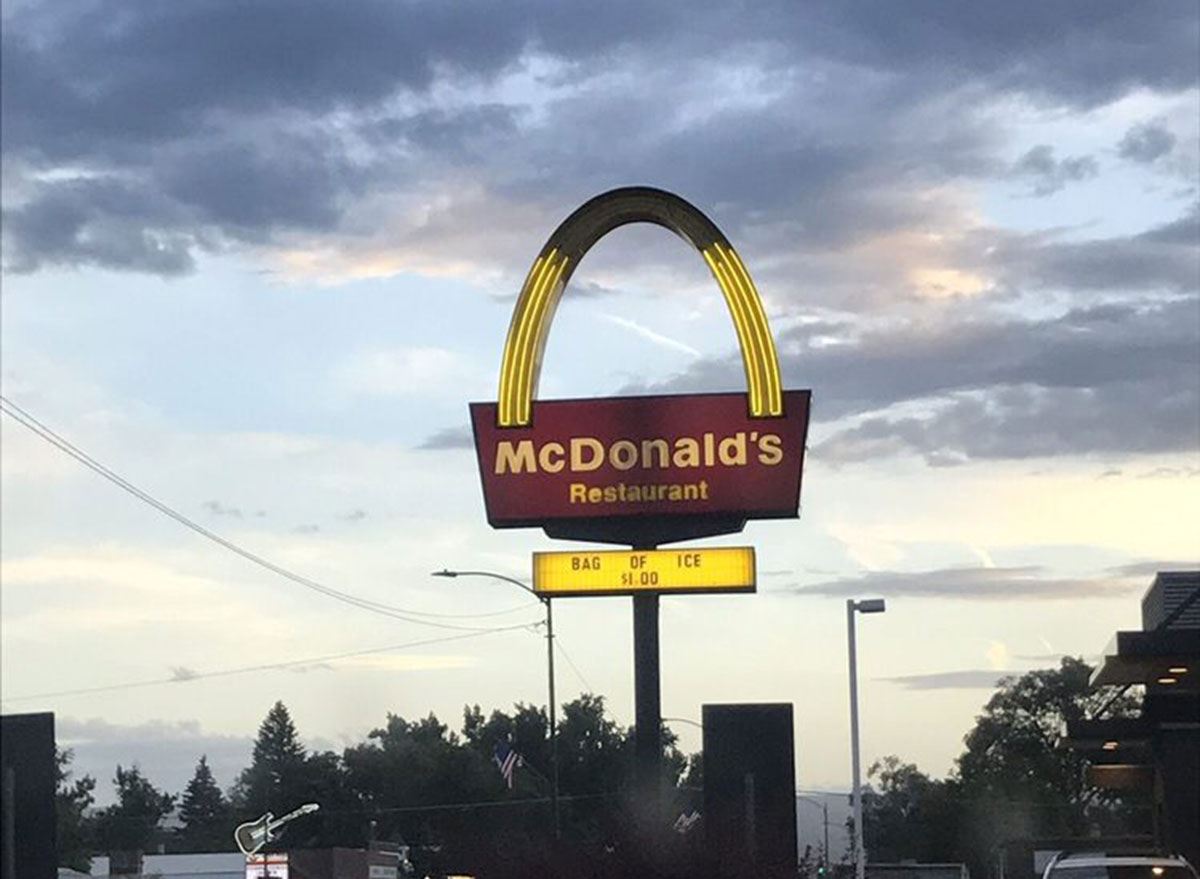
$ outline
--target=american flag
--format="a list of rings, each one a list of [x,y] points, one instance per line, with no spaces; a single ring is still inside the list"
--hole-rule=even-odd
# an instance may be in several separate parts
[[[493,759],[506,782],[509,789],[513,788],[513,772],[516,767],[523,765],[523,761],[520,755],[511,748],[507,742],[499,741],[495,746]]]

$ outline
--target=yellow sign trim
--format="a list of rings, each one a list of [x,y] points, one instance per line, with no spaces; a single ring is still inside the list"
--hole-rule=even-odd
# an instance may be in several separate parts
[[[646,593],[754,592],[756,588],[756,562],[754,549],[750,547],[722,547],[718,548],[678,548],[666,550],[565,552],[533,553],[533,588],[537,594],[557,597],[568,596],[620,595]]]
[[[571,215],[554,232],[535,261],[519,294],[507,337],[500,372],[497,414],[499,427],[526,427],[532,422],[532,403],[536,393],[542,358],[554,312],[572,272],[592,245],[615,227],[634,222],[651,222],[670,228],[699,250],[721,289],[735,327],[745,369],[750,414],[754,417],[775,417],[783,414],[782,385],[777,353],[759,293],[738,254],[717,227],[698,209],[672,193],[641,187],[613,190],[589,201]]]

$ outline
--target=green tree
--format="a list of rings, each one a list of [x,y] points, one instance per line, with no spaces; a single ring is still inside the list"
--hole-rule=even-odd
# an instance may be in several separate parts
[[[156,839],[160,822],[174,808],[175,796],[159,791],[142,773],[135,763],[128,771],[118,765],[114,779],[118,799],[117,803],[103,810],[97,817],[97,833],[101,846],[109,851],[146,851]]]
[[[94,801],[95,779],[88,774],[73,780],[70,765],[73,755],[72,750],[56,750],[56,836],[58,865],[90,874],[91,859],[89,855],[94,835],[93,823],[85,813]]]
[[[579,698],[563,706],[563,718],[558,727],[561,788],[563,793],[583,796],[618,790],[628,779],[632,766],[632,749],[629,745],[629,733],[606,715],[603,696],[583,693]]]
[[[977,853],[990,852],[1007,840],[1040,836],[1082,836],[1104,823],[1110,832],[1135,829],[1117,827],[1113,801],[1086,788],[1083,757],[1073,750],[1059,746],[1065,724],[1093,715],[1110,694],[1089,689],[1090,667],[1081,660],[1064,656],[1058,669],[1037,670],[1003,679],[965,739],[966,749],[956,765],[964,803],[964,849]],[[1108,715],[1132,714],[1136,704],[1130,697],[1114,703]],[[972,871],[985,868],[983,862],[975,862]]]
[[[467,745],[487,762],[491,762],[497,742],[506,742],[522,757],[525,771],[514,775],[514,789],[533,795],[545,795],[552,772],[553,762],[550,743],[548,714],[542,707],[517,703],[511,715],[495,709],[486,721],[478,705],[464,707],[463,737]]]
[[[423,809],[453,803],[472,803],[497,799],[503,790],[489,767],[487,759],[475,748],[463,746],[462,741],[433,715],[411,722],[390,713],[385,726],[372,731],[365,743],[346,749],[343,756],[347,785],[366,810],[376,816],[376,832],[381,839],[403,839],[411,843],[440,845],[459,832],[460,825],[473,819],[471,814],[451,812],[441,808]]]
[[[267,811],[273,811],[277,816],[296,807],[302,802],[307,784],[305,769],[307,755],[288,710],[281,701],[277,701],[268,712],[259,728],[254,746],[251,766],[242,772],[235,786],[233,798],[235,812],[244,820],[256,818]]]
[[[887,756],[874,763],[868,771],[868,777],[876,782],[877,786],[869,786],[864,792],[863,801],[865,844],[873,860],[894,862],[908,859],[929,862],[961,860],[962,854],[959,843],[959,821],[961,798],[958,782],[952,779],[935,780],[923,773],[913,764],[905,763],[895,756]]]
[[[180,818],[183,823],[182,841],[188,850],[199,852],[222,851],[228,849],[234,824],[230,805],[217,784],[207,763],[206,755],[202,755],[182,797]]]
[[[288,839],[307,847],[361,847],[366,844],[368,835],[368,821],[362,800],[352,788],[343,757],[331,751],[311,753],[305,761],[302,801],[320,804],[321,810],[311,817],[287,825]]]

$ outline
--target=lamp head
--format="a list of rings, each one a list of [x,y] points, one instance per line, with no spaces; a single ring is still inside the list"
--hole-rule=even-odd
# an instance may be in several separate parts
[[[881,598],[877,599],[870,599],[856,602],[854,606],[857,611],[861,613],[880,613],[886,610],[885,600]]]

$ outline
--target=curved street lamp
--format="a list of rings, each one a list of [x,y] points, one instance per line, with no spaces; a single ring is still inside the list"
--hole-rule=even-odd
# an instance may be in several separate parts
[[[861,793],[857,680],[857,670],[855,624],[855,613],[883,613],[886,609],[884,598],[857,601],[850,599],[846,601],[848,637],[851,726],[851,750],[852,760],[855,868],[856,879],[865,879],[866,854],[864,840]]]
[[[515,578],[489,571],[463,571],[444,569],[439,571],[432,572],[432,576],[451,578],[464,577],[484,577],[502,581],[516,586],[544,603],[546,613],[549,715],[549,730],[551,750],[552,776],[552,807],[555,839],[561,838],[559,795],[559,766],[556,727],[556,706],[554,660],[554,643],[552,605],[549,596],[540,595],[525,583]]]

